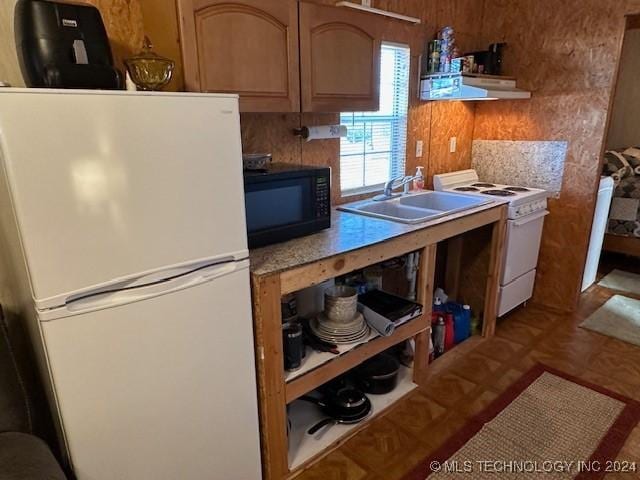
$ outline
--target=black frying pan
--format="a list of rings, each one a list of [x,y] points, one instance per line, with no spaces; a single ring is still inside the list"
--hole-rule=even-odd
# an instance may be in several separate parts
[[[368,417],[371,412],[371,404],[369,399],[362,391],[349,387],[344,387],[328,394],[323,399],[319,399],[309,396],[303,396],[301,399],[318,405],[328,417],[322,420],[310,428],[307,433],[313,435],[324,427],[330,424],[353,424],[361,421]]]
[[[310,428],[307,432],[310,436],[314,434],[326,426],[332,424],[353,424],[361,422],[369,416],[371,412],[370,405],[369,408],[361,414],[357,416],[350,418],[336,418],[328,417],[322,420]]]

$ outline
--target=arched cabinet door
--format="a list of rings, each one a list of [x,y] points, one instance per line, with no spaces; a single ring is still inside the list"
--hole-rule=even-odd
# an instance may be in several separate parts
[[[380,21],[371,14],[356,12],[350,9],[300,2],[300,52],[302,112],[376,111],[379,107],[380,49]]]
[[[236,93],[240,95],[240,110],[247,112],[300,112],[298,29],[298,8],[296,0],[178,0],[183,57],[187,90],[201,92]]]

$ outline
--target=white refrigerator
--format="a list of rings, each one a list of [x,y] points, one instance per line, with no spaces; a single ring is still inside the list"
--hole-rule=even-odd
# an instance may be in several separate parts
[[[9,266],[13,304],[28,324],[40,361],[56,422],[72,468],[79,480],[180,480],[198,479],[252,480],[261,478],[260,448],[242,171],[238,99],[231,95],[0,89],[0,251]]]

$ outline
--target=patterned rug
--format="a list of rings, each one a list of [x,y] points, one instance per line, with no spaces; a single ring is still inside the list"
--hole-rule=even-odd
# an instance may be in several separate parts
[[[640,478],[640,466],[623,460],[618,464],[613,462],[629,435],[640,419],[640,403],[540,364],[529,371],[483,411],[467,423],[463,428],[416,468],[403,480],[488,479],[532,479],[542,478],[565,479],[599,479],[615,469],[633,472]]]

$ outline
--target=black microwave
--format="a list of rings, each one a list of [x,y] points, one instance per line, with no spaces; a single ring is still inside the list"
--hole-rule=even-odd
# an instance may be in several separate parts
[[[265,171],[244,171],[245,204],[249,247],[254,248],[267,245],[318,232],[331,226],[331,168],[273,163]]]

